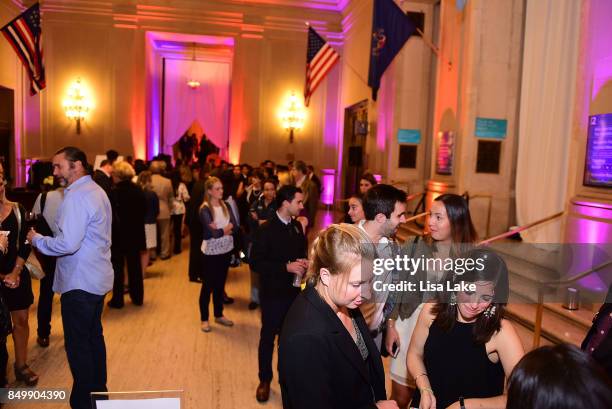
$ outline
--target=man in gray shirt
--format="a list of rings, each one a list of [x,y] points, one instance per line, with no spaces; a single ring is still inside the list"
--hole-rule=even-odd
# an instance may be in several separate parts
[[[31,230],[27,239],[43,254],[57,257],[56,269],[53,290],[61,295],[61,308],[66,352],[73,379],[73,385],[70,402],[72,409],[91,409],[90,392],[107,392],[106,353],[101,318],[104,296],[113,286],[113,272],[110,256],[112,211],[107,195],[89,176],[86,155],[79,148],[65,147],[57,152],[53,159],[54,176],[59,177],[66,185],[64,200],[58,210],[56,222],[58,232],[55,237],[43,236]]]

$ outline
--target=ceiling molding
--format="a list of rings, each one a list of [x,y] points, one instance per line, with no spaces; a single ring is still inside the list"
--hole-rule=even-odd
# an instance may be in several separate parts
[[[46,0],[42,5],[43,20],[61,22],[70,19],[80,23],[101,23],[106,22],[118,28],[192,31],[211,33],[220,32],[229,32],[236,36],[244,34],[255,37],[262,36],[266,31],[281,32],[306,32],[306,22],[308,22],[323,35],[335,38],[342,35],[342,14],[338,10],[348,4],[348,0],[229,0],[225,1],[203,0],[178,0],[170,2],[162,0],[135,1],[128,4],[119,0],[100,1],[90,0]]]

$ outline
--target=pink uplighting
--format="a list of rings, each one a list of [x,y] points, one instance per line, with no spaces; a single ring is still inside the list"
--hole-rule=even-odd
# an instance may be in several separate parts
[[[321,181],[322,183],[323,191],[321,195],[321,202],[326,205],[331,206],[334,202],[334,190],[336,171],[335,169],[321,169],[322,176]]]

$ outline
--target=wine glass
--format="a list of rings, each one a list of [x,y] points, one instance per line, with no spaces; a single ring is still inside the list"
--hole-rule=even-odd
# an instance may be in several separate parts
[[[26,226],[27,224],[29,230],[33,230],[36,226],[37,222],[39,218],[39,215],[32,211],[26,211],[25,214],[25,218]],[[29,243],[28,239],[24,242],[29,245]]]

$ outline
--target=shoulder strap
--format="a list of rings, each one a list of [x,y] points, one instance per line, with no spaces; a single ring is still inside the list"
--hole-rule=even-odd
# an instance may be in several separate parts
[[[16,217],[17,223],[17,234],[16,247],[17,251],[19,251],[20,243],[19,236],[21,232],[21,223],[22,225],[21,215],[19,207],[19,203],[11,202],[12,208],[13,206],[13,211]]]
[[[40,213],[42,214],[44,211],[46,201],[47,193],[48,192],[44,192],[41,194],[40,207]]]

